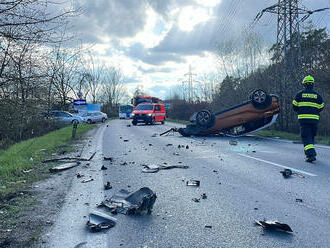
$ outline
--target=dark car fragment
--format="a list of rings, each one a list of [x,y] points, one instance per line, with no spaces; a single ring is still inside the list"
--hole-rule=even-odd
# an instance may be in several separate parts
[[[256,224],[259,225],[265,229],[278,231],[289,232],[293,232],[293,231],[289,225],[284,223],[282,223],[275,221],[269,221],[263,220],[265,221],[255,221]]]
[[[193,123],[183,128],[176,129],[182,136],[220,134],[230,136],[240,136],[255,132],[270,126],[275,122],[280,111],[279,100],[278,96],[268,94],[262,90],[257,90],[252,93],[250,100],[243,103],[219,112],[212,113],[208,110],[204,110],[194,113],[189,120]]]
[[[97,232],[114,227],[116,223],[117,220],[114,218],[110,216],[98,212],[94,212],[94,213],[89,214],[89,219],[86,224],[88,229],[91,231],[96,232]]]
[[[109,199],[102,202],[99,206],[104,206],[110,209],[110,211],[114,211],[118,213],[126,214],[127,215],[140,214],[144,213],[151,214],[153,206],[155,202],[157,197],[155,193],[149,188],[144,187],[132,193],[122,188],[118,193],[114,195]]]

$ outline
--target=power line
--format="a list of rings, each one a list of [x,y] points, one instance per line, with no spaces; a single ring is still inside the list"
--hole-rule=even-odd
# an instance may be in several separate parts
[[[277,61],[283,61],[286,68],[291,70],[296,68],[296,66],[300,64],[301,44],[300,43],[300,24],[310,17],[312,14],[330,9],[330,7],[327,7],[314,10],[309,10],[301,4],[299,0],[278,0],[278,4],[274,4],[260,11],[255,18],[251,26],[254,26],[261,18],[265,13],[271,13],[277,15],[277,32],[275,52],[275,57]],[[299,15],[302,16],[300,19]]]

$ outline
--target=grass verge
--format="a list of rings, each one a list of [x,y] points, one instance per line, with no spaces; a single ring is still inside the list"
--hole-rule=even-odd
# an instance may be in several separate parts
[[[72,126],[69,126],[49,133],[43,136],[23,141],[12,146],[0,153],[0,200],[7,197],[8,195],[13,194],[22,188],[26,187],[27,184],[42,179],[43,175],[37,165],[44,159],[60,149],[68,151],[70,149],[70,145],[72,132]],[[89,130],[96,126],[93,125],[81,124],[77,127],[76,139],[77,139]]]

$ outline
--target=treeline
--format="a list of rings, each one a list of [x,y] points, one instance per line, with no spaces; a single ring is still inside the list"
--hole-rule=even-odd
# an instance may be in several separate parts
[[[330,39],[325,29],[315,29],[311,28],[301,34],[301,55],[298,59],[301,61],[300,66],[295,68],[294,70],[288,71],[284,65],[284,61],[278,60],[275,48],[271,49],[273,63],[268,66],[251,71],[248,75],[240,76],[227,76],[220,82],[216,82],[216,89],[211,100],[206,102],[202,100],[191,102],[184,101],[179,99],[172,99],[172,108],[169,112],[170,117],[178,119],[189,119],[190,114],[203,108],[209,109],[216,111],[238,104],[248,99],[250,94],[256,89],[263,89],[269,93],[277,94],[280,98],[281,106],[282,111],[276,124],[273,128],[280,130],[294,132],[299,132],[299,127],[296,115],[292,109],[291,102],[297,92],[304,87],[301,84],[303,77],[310,74],[315,78],[315,89],[323,96],[326,106],[321,115],[319,130],[320,135],[330,136],[330,107],[326,104],[330,104]],[[296,60],[294,64],[298,64]]]
[[[122,82],[123,76],[120,69],[103,65],[98,61],[88,49],[75,45],[78,37],[73,37],[67,30],[73,20],[80,14],[80,10],[69,5],[72,1],[58,3],[45,0],[24,1],[20,0],[13,0],[0,3],[0,133],[0,149],[6,148],[13,143],[25,139],[41,135],[58,127],[53,123],[48,121],[44,118],[44,114],[52,110],[72,110],[72,103],[78,92],[82,92],[84,98],[88,97],[93,103],[97,102],[107,104],[109,113],[116,107],[125,93]]]

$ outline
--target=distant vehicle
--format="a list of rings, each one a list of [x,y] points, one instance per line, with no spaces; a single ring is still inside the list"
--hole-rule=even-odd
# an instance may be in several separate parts
[[[228,136],[240,136],[261,130],[273,124],[276,120],[280,111],[279,99],[278,96],[272,94],[268,95],[264,90],[255,90],[252,94],[249,100],[243,103],[224,110],[219,112],[213,113],[207,110],[203,110],[195,113],[190,117],[190,121],[192,124],[186,126],[186,128],[182,128],[176,129],[182,136],[198,135],[203,135],[222,134]]]
[[[54,110],[56,111],[51,111],[49,117],[54,119],[54,120],[64,124],[71,124],[75,122],[80,123],[84,122],[83,121],[82,117],[81,117],[77,115],[72,115],[71,113],[64,111],[60,111]]]
[[[165,124],[166,112],[165,108],[163,104],[153,103],[143,103],[138,105],[135,109],[132,114],[133,121],[132,122],[133,125],[136,125],[141,122],[147,124],[154,124],[157,122],[161,122],[161,124]]]
[[[142,96],[137,96],[132,99],[131,102],[133,106],[133,111],[136,107],[136,106],[142,103],[161,103],[162,101],[162,100],[156,97],[154,97],[146,95],[140,95]]]
[[[92,112],[81,112],[80,116],[82,117],[83,121],[90,124],[100,122],[105,122],[106,119],[107,121],[107,114],[104,113],[99,111],[94,111]]]
[[[131,114],[133,110],[133,106],[131,105],[120,105],[119,108],[119,117],[120,119],[131,118]]]

